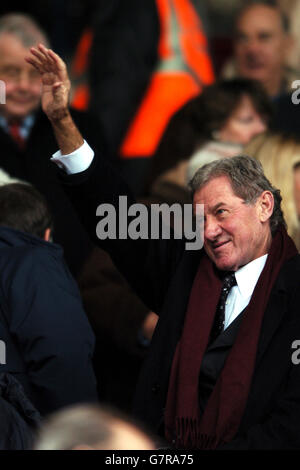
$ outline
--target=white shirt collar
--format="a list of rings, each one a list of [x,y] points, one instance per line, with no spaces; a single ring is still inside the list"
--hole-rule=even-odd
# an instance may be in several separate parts
[[[256,284],[265,265],[268,255],[266,254],[250,262],[246,265],[242,267],[235,272],[236,281],[241,295],[244,299],[248,299],[252,294],[255,288]]]
[[[35,114],[31,114],[25,117],[20,125],[20,132],[21,136],[25,139],[27,139],[33,126],[35,122]],[[0,127],[4,129],[8,134],[9,132],[9,127],[6,119],[4,116],[0,115]]]

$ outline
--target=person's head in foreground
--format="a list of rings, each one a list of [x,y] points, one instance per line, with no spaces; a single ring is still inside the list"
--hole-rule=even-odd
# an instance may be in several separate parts
[[[51,212],[45,199],[34,187],[26,183],[16,182],[18,183],[11,183],[0,186],[0,226],[4,226],[30,234],[43,239],[50,242],[53,226],[53,220]]]
[[[75,405],[58,412],[47,418],[41,427],[34,446],[34,450],[151,450],[155,449],[155,444],[148,435],[126,416],[110,408],[88,405]]]
[[[235,271],[255,259],[267,254],[272,242],[272,237],[280,224],[286,225],[280,205],[281,201],[280,191],[273,187],[264,174],[262,166],[256,159],[245,156],[239,156],[231,158],[213,161],[199,169],[189,184],[192,191],[194,204],[204,204],[204,248],[209,257],[219,270]]]
[[[6,118],[8,122],[22,120],[27,116],[37,110],[40,104],[41,94],[41,81],[40,74],[32,65],[25,61],[29,47],[42,43],[47,46],[49,43],[45,34],[30,16],[18,13],[10,13],[0,17],[0,80],[4,81],[6,88],[6,104],[0,106],[0,113]]]

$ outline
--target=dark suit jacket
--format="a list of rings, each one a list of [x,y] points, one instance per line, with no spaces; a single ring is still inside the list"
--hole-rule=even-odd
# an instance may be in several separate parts
[[[300,366],[293,364],[291,358],[293,352],[292,345],[294,340],[300,339],[300,256],[296,255],[283,266],[273,288],[263,320],[259,341],[255,369],[247,403],[237,435],[226,447],[236,449],[271,449],[300,448]],[[203,252],[185,251],[185,242],[181,240],[112,240],[104,242],[114,261],[133,286],[146,305],[160,316],[149,353],[141,373],[136,395],[135,406],[136,415],[157,431],[162,424],[171,365],[177,342],[180,337],[193,281]],[[97,222],[96,208],[102,201],[118,206],[118,195],[128,195],[128,205],[133,201],[127,191],[126,187],[105,163],[103,159],[98,158],[86,172],[64,178],[69,187],[68,191],[83,221],[90,233],[94,233]]]
[[[44,195],[48,202],[54,218],[54,241],[58,243],[63,247],[66,260],[73,275],[77,275],[92,246],[90,239],[82,226],[57,177],[55,166],[49,163],[49,159],[58,149],[50,123],[44,113],[37,111],[36,119],[27,142],[25,149],[21,151],[11,137],[0,126],[0,144],[1,148],[0,159],[0,167],[14,177],[30,182]],[[94,120],[84,113],[72,112],[75,121],[92,146],[103,147],[104,143],[100,127]]]

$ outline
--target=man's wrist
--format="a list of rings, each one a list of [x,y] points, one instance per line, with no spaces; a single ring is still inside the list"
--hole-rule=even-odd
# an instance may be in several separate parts
[[[68,174],[73,174],[80,173],[86,170],[90,166],[92,162],[94,157],[94,152],[85,140],[82,146],[71,153],[67,155],[62,155],[60,150],[53,154],[51,160],[54,163]]]
[[[69,108],[63,108],[65,109],[61,109],[54,112],[49,116],[50,115],[47,115],[49,120],[52,124],[63,126],[68,126],[72,122],[72,117],[70,113]]]
[[[84,140],[74,122],[68,109],[65,116],[61,115],[60,119],[50,120],[56,139],[58,146],[61,151],[62,155],[67,155],[71,153],[83,145]]]

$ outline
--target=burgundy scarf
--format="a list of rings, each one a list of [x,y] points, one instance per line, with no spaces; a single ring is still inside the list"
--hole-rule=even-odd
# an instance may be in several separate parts
[[[283,226],[280,226],[273,239],[267,261],[255,288],[249,304],[243,314],[243,318],[235,342],[228,355],[225,364],[206,405],[204,412],[201,418],[199,411],[199,396],[198,385],[201,362],[207,347],[212,326],[221,291],[222,282],[217,275],[212,262],[205,254],[201,261],[192,288],[182,334],[174,355],[169,383],[165,415],[165,432],[167,440],[171,443],[176,433],[176,448],[183,448],[213,449],[221,444],[231,441],[237,432],[246,404],[254,368],[258,341],[263,317],[272,287],[284,262],[293,256],[297,254],[297,249]]]

